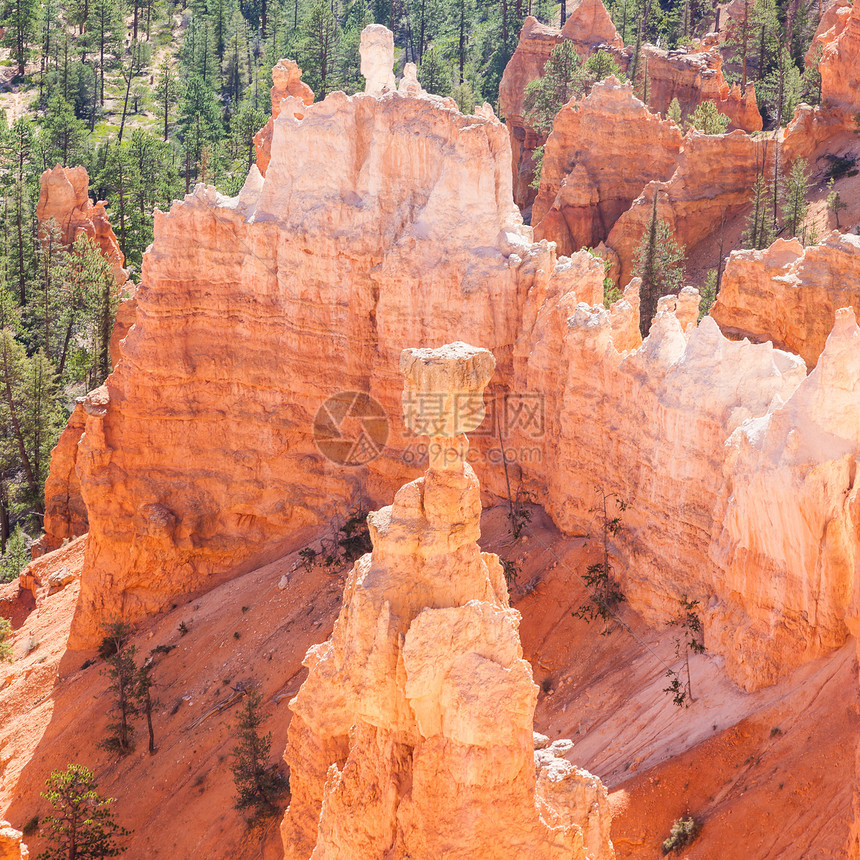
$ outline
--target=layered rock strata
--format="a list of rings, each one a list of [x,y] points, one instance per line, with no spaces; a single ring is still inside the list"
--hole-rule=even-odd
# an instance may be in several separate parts
[[[527,211],[536,197],[531,185],[534,175],[533,152],[546,141],[546,137],[531,126],[524,114],[524,97],[528,83],[542,76],[546,62],[555,46],[565,40],[571,40],[583,60],[597,49],[609,50],[623,72],[627,74],[634,48],[625,47],[601,0],[585,0],[575,7],[562,30],[547,27],[531,17],[526,18],[515,51],[506,67],[500,86],[500,104],[511,138],[514,199],[521,208]],[[665,114],[673,98],[678,98],[684,116],[688,117],[703,100],[713,101],[730,120],[729,130],[757,131],[763,127],[753,86],[749,85],[743,94],[737,85],[730,87],[723,76],[720,51],[666,51],[646,44],[642,49],[643,67],[648,76],[647,103],[655,111]],[[636,131],[625,128],[625,136],[635,139]]]
[[[776,145],[772,140],[755,138],[739,131],[723,135],[705,135],[690,131],[685,137],[676,170],[667,181],[655,181],[648,184],[629,209],[618,218],[605,242],[618,256],[619,265],[613,274],[620,284],[626,284],[633,274],[634,255],[651,217],[655,194],[658,202],[658,216],[672,228],[677,242],[689,249],[710,235],[719,237],[720,225],[748,209],[750,190],[760,172],[769,175]]]
[[[512,202],[508,134],[487,107],[474,117],[460,114],[451,100],[393,92],[380,97],[335,93],[296,114],[288,98],[273,127],[272,158],[264,178],[253,167],[241,195],[230,200],[202,186],[167,213],[155,212],[155,243],[145,257],[134,328],[122,347],[122,359],[102,390],[84,404],[87,425],[78,465],[91,528],[82,599],[70,641],[77,646],[94,641],[97,619],[120,611],[130,620],[173,603],[178,583],[187,592],[281,553],[299,525],[326,522],[367,487],[367,471],[327,460],[313,442],[314,415],[328,396],[343,391],[371,391],[392,418],[392,435],[397,434],[396,381],[391,370],[402,342],[448,340],[455,312],[459,334],[482,345],[503,348],[517,338],[516,308],[530,290],[557,276],[559,283],[581,282],[584,300],[602,299],[602,268],[598,260],[559,266],[547,244],[533,245]],[[404,465],[392,457],[381,470],[380,494],[402,482]]]
[[[836,309],[851,306],[860,314],[860,237],[833,231],[818,244],[804,248],[798,240],[778,240],[767,249],[760,251],[745,250],[732,252],[725,269],[718,298],[710,313],[725,332],[759,341],[770,340],[777,346],[800,354],[810,367],[816,364],[828,337]]]
[[[358,501],[383,500],[426,465],[427,450],[400,421],[400,385],[393,373],[402,343],[444,343],[458,336],[494,351],[498,362],[490,411],[469,452],[488,501],[507,495],[499,457],[499,419],[512,485],[530,488],[565,532],[589,531],[595,480],[631,503],[615,549],[629,602],[659,624],[674,615],[683,594],[701,600],[707,648],[724,655],[732,677],[752,689],[838,644],[846,636],[845,565],[831,545],[857,546],[856,530],[832,522],[848,490],[835,479],[809,495],[790,493],[780,498],[785,523],[800,519],[822,529],[817,544],[805,538],[803,556],[778,554],[767,537],[774,524],[744,495],[745,533],[730,521],[732,490],[748,468],[727,442],[738,428],[786,407],[807,376],[803,361],[770,345],[728,341],[709,317],[696,326],[694,295],[688,290],[662,303],[649,337],[641,343],[635,281],[609,311],[603,310],[603,262],[585,252],[559,259],[547,242],[533,243],[513,208],[507,134],[488,111],[465,117],[443,99],[392,92],[381,97],[335,94],[304,109],[303,119],[283,110],[274,124],[272,162],[265,178],[253,170],[240,196],[227,199],[204,187],[156,218],[156,239],[145,260],[137,319],[113,376],[83,403],[86,427],[77,463],[91,531],[71,645],[96,643],[100,619],[117,613],[132,621],[286,550],[301,525],[326,523]],[[842,459],[858,442],[843,429],[828,431],[827,444],[803,448],[809,469],[786,459],[789,480],[803,486],[814,473],[843,477]],[[355,464],[314,441],[314,418],[321,413],[361,450],[388,415],[385,443]],[[791,407],[798,423],[822,421],[815,398],[803,397]],[[673,223],[684,230],[685,193],[679,186]],[[848,362],[850,348],[834,347],[833,367]],[[705,201],[706,183],[687,183]],[[729,151],[744,135],[722,139]],[[835,341],[851,344],[844,325]],[[741,567],[748,591],[737,590]],[[815,384],[831,385],[835,372]]]
[[[647,183],[653,180],[668,180],[675,171],[682,144],[681,132],[674,123],[653,114],[634,96],[632,86],[610,78],[595,85],[587,97],[572,101],[559,112],[545,147],[539,192],[532,210],[535,237],[556,242],[558,253],[567,255],[583,247],[595,247],[607,238],[614,224],[640,194]],[[641,159],[641,152],[648,150],[648,159]]]
[[[821,77],[821,91],[822,103],[842,111],[852,120],[855,113],[860,112],[860,6],[855,2],[844,25],[833,40],[825,45],[819,66]]]
[[[464,433],[478,428],[483,418],[482,393],[495,365],[491,353],[458,342],[441,348],[404,350],[400,365],[405,377],[403,403],[407,426],[417,435],[432,431],[430,467],[424,476],[400,488],[392,504],[368,516],[374,551],[357,561],[345,584],[344,603],[330,639],[307,653],[309,676],[290,705],[293,712],[286,755],[291,771],[292,802],[281,826],[286,858],[293,860],[336,858],[500,858],[613,859],[607,793],[597,778],[572,766],[562,755],[573,745],[568,741],[535,743],[532,726],[537,691],[517,633],[519,614],[510,607],[499,557],[479,551],[481,502],[477,477],[465,460],[469,445]]]

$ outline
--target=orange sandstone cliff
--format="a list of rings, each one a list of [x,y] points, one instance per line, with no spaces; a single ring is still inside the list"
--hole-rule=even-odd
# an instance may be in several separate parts
[[[399,489],[392,504],[368,516],[374,551],[359,560],[347,578],[342,608],[330,640],[309,650],[305,662],[310,672],[294,701],[286,757],[291,769],[292,802],[281,827],[286,859],[435,857],[504,858],[521,857],[609,860],[615,856],[609,836],[610,820],[606,791],[597,779],[563,758],[573,743],[532,736],[537,691],[517,633],[519,613],[511,609],[500,559],[479,549],[481,503],[477,477],[465,460],[469,445],[464,433],[477,429],[484,417],[482,394],[495,366],[491,353],[456,342],[440,349],[405,349],[400,361],[405,381],[403,399],[407,422],[418,436],[432,432],[430,466],[425,475]]]

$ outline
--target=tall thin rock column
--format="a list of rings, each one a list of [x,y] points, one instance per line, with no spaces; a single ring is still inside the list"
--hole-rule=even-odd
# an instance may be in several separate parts
[[[286,759],[290,765],[293,800],[281,826],[286,858],[308,860],[407,858],[568,858],[602,860],[613,857],[606,792],[598,780],[560,757],[572,744],[564,740],[535,751],[533,720],[537,691],[518,636],[519,613],[511,608],[499,558],[478,548],[481,508],[478,480],[466,460],[469,433],[484,419],[482,395],[496,365],[491,352],[455,342],[438,349],[405,349],[400,364],[405,380],[403,403],[406,424],[414,434],[430,436],[430,467],[424,476],[399,489],[392,505],[368,515],[373,551],[357,561],[346,582],[343,606],[330,640],[309,650],[305,663],[311,672],[294,700]]]

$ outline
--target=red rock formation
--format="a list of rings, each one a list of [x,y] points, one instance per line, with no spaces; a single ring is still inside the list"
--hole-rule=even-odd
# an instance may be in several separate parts
[[[819,46],[823,49],[828,43],[833,42],[842,32],[851,14],[852,0],[837,0],[826,6],[820,19],[809,48],[804,58],[805,64],[809,68],[815,61]]]
[[[523,114],[523,101],[527,84],[542,75],[545,64],[555,46],[564,39],[572,40],[581,56],[585,57],[600,46],[610,49],[623,72],[627,72],[634,49],[624,47],[602,4],[597,0],[591,0],[576,7],[562,31],[539,24],[533,17],[526,19],[515,51],[505,70],[500,86],[499,102],[509,130],[513,158],[514,200],[526,211],[536,196],[530,184],[534,176],[533,153],[546,139],[527,122]],[[673,98],[677,98],[686,117],[704,100],[712,100],[730,119],[729,130],[757,131],[763,127],[752,84],[742,95],[738,86],[729,87],[722,74],[722,60],[718,50],[689,52],[684,50],[666,51],[646,44],[642,56],[647,59],[648,85],[648,105],[664,115]]]
[[[327,396],[343,390],[372,391],[384,406],[393,407],[392,356],[403,342],[448,340],[452,329],[476,342],[499,348],[516,340],[517,320],[509,308],[551,278],[556,263],[547,245],[531,245],[512,201],[507,133],[493,116],[464,116],[443,99],[390,93],[381,98],[333,93],[322,103],[307,106],[303,120],[286,111],[275,120],[271,160],[265,180],[253,169],[239,198],[229,199],[201,186],[168,214],[156,213],[154,242],[144,261],[135,325],[122,347],[122,358],[105,387],[83,405],[88,417],[78,466],[90,522],[90,548],[71,642],[78,647],[94,639],[99,618],[122,610],[129,620],[171,604],[177,592],[208,586],[216,578],[280,555],[299,524],[324,521],[352,499],[366,481],[366,472],[329,462],[318,453],[311,432],[316,412]],[[404,476],[394,453],[379,484],[381,493]],[[591,259],[587,291],[602,296],[601,262]]]
[[[724,655],[730,676],[748,689],[771,683],[788,669],[842,644],[846,636],[848,574],[858,549],[855,515],[844,500],[853,480],[848,464],[860,451],[860,440],[853,429],[857,409],[855,364],[860,358],[860,332],[842,318],[831,338],[831,359],[826,393],[810,394],[815,374],[806,379],[803,361],[770,345],[728,342],[708,316],[685,335],[675,315],[665,310],[657,316],[648,339],[637,351],[625,354],[616,349],[612,313],[579,305],[573,316],[561,300],[546,302],[538,324],[516,347],[514,388],[545,391],[546,457],[523,471],[526,482],[561,527],[572,534],[588,530],[595,475],[607,492],[616,492],[630,503],[618,551],[623,555],[623,589],[632,606],[654,620],[672,614],[682,593],[702,600],[706,647]],[[770,421],[807,428],[831,441],[818,449],[810,442],[784,458],[778,480],[807,488],[774,496],[774,483],[757,483],[749,459],[735,455],[741,433],[755,440],[754,428]],[[754,505],[780,506],[779,537],[774,534],[774,515],[753,514]],[[787,535],[801,521],[806,522],[797,553]],[[709,463],[720,463],[718,479],[702,481]],[[823,611],[811,610],[810,594],[816,594]],[[526,445],[527,439],[512,437],[511,447]],[[625,325],[633,328],[639,320],[628,314]],[[839,425],[839,409],[847,416]]]
[[[79,398],[65,428],[61,434],[51,455],[50,469],[45,486],[45,501],[44,534],[40,541],[36,555],[56,549],[65,541],[86,533],[88,529],[87,511],[81,496],[80,483],[76,470],[78,444],[84,431],[85,421],[83,398]]]
[[[853,117],[860,109],[860,5],[854,2],[851,13],[838,36],[826,45],[819,66],[821,77],[821,89],[822,103],[841,110]]]
[[[563,759],[572,742],[542,740],[536,753],[532,719],[538,690],[522,651],[517,630],[519,614],[511,609],[499,556],[479,551],[481,502],[477,477],[465,460],[469,444],[463,432],[477,429],[484,416],[479,402],[494,365],[491,353],[457,343],[435,350],[405,350],[400,365],[407,379],[403,399],[407,422],[419,436],[432,426],[434,455],[425,475],[399,489],[391,505],[368,516],[374,551],[358,560],[346,582],[343,605],[330,640],[308,651],[309,676],[290,705],[293,711],[286,757],[291,767],[292,802],[281,827],[286,858],[389,858],[430,857],[508,858],[516,856],[610,860],[615,856],[609,836],[610,818],[606,793],[599,780]],[[466,419],[456,405],[467,400],[479,405]]]
[[[566,255],[583,247],[595,247],[606,238],[619,216],[628,209],[650,180],[668,180],[675,171],[682,142],[681,134],[675,124],[652,114],[634,95],[631,84],[619,84],[614,77],[595,85],[587,97],[572,101],[559,112],[546,144],[539,192],[533,208],[532,219],[535,226],[535,237],[556,242],[559,254]],[[643,151],[648,151],[648,159],[640,158]]]
[[[710,313],[725,332],[759,341],[770,340],[778,347],[799,353],[810,367],[815,365],[825,345],[837,309],[852,306],[860,314],[860,238],[833,231],[818,244],[804,248],[797,240],[779,240],[763,251],[736,251],[731,254],[724,273],[718,298]]]
[[[281,111],[281,100],[290,97],[299,98],[306,106],[314,102],[314,93],[301,79],[302,72],[295,61],[282,58],[272,69],[273,85],[270,92],[271,98],[271,116],[264,127],[257,132],[253,139],[256,155],[256,166],[264,177],[271,157],[271,146],[274,124]]]
[[[98,243],[105,257],[111,261],[117,285],[124,286],[128,281],[128,273],[124,267],[124,257],[106,214],[103,201],[93,204],[88,195],[89,187],[89,178],[85,168],[81,166],[66,168],[58,166],[41,174],[40,194],[37,206],[38,222],[43,223],[53,218],[62,230],[64,242],[71,245],[81,230]]]
[[[605,7],[600,0],[579,0],[573,6],[562,31],[541,24],[531,16],[525,19],[516,48],[504,71],[499,90],[499,104],[510,133],[514,176],[514,198],[518,205],[525,207],[534,199],[535,191],[529,186],[535,173],[531,155],[537,147],[543,144],[545,138],[528,123],[523,114],[523,100],[528,83],[542,76],[546,62],[557,44],[564,40],[571,40],[581,58],[586,59],[599,45],[623,50],[623,43]]]
[[[93,204],[88,195],[89,178],[84,167],[65,168],[58,166],[42,174],[37,214],[40,224],[52,219],[61,227],[64,242],[72,244],[81,231],[97,242],[103,254],[113,265],[116,284],[122,299],[118,308],[110,342],[111,363],[116,365],[119,345],[134,323],[135,305],[132,282],[128,279],[128,271],[123,267],[124,257],[106,214],[104,203]],[[65,541],[87,532],[87,512],[80,494],[80,486],[76,471],[77,446],[84,429],[83,407],[78,402],[51,456],[51,463],[45,489],[44,535],[30,548],[34,558],[57,548]]]
[[[740,540],[724,493],[736,461],[726,442],[744,421],[761,419],[787,403],[806,375],[802,360],[766,345],[729,342],[709,317],[696,328],[690,292],[663,303],[649,338],[639,347],[636,285],[609,312],[584,305],[602,300],[603,263],[585,252],[557,262],[547,243],[531,244],[512,207],[507,134],[488,113],[466,118],[442,100],[389,93],[380,98],[337,94],[306,108],[303,120],[286,111],[274,123],[272,158],[265,180],[255,170],[237,199],[202,188],[156,220],[155,244],[146,257],[136,325],[122,347],[123,358],[105,386],[88,397],[78,469],[91,525],[72,643],[76,647],[97,641],[100,619],[121,613],[131,621],[285,550],[300,524],[325,521],[361,495],[378,500],[413,475],[421,453],[398,419],[399,384],[391,371],[402,343],[445,342],[458,335],[497,351],[499,390],[534,398],[538,420],[506,428],[505,449],[519,454],[510,468],[512,482],[524,481],[565,532],[585,533],[595,479],[630,502],[629,526],[617,546],[629,602],[659,624],[675,613],[683,593],[702,601],[707,646],[725,657],[731,676],[748,687],[761,685],[838,643],[845,635],[842,564],[823,540],[817,555],[778,557],[768,545],[769,517],[746,523],[761,549],[746,558],[745,581],[761,583],[752,595],[737,590]],[[720,139],[694,135],[663,195],[676,227],[689,238],[704,229],[701,209],[714,221],[732,203],[761,143],[737,133]],[[391,419],[385,451],[363,468],[325,460],[313,442],[314,416],[327,396],[344,390],[369,393]],[[845,489],[834,484],[833,496],[802,497],[821,508],[808,516],[790,494],[784,498],[785,520],[828,521]],[[498,436],[492,431],[473,448],[486,492],[506,493],[498,461],[480,459]],[[831,474],[834,454],[828,446],[807,450],[810,466]],[[344,432],[369,435],[360,414]],[[813,408],[809,398],[796,401],[798,422]],[[732,625],[743,631],[743,650],[727,633]],[[818,618],[809,614],[812,599],[828,609]],[[857,449],[849,433],[839,450]]]
[[[726,135],[704,135],[692,132],[685,137],[677,169],[668,181],[649,183],[627,212],[618,219],[605,242],[619,257],[617,276],[621,284],[626,284],[633,274],[633,257],[651,217],[654,195],[658,200],[658,216],[673,228],[676,241],[689,248],[710,235],[718,236],[723,217],[727,220],[748,208],[751,188],[759,172],[768,169],[774,150],[774,141],[753,138],[738,131]]]
[[[722,59],[718,50],[702,52],[689,52],[685,50],[666,51],[646,44],[643,49],[643,57],[647,60],[648,94],[647,103],[652,109],[665,115],[673,98],[677,98],[683,114],[687,118],[703,100],[713,101],[721,112],[730,118],[729,130],[757,131],[762,129],[763,121],[758,109],[753,85],[749,84],[743,94],[737,84],[730,88],[722,75]]]

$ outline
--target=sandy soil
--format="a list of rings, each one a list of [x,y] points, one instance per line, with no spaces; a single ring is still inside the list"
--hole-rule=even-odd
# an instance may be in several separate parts
[[[688,812],[704,822],[701,838],[680,856],[712,860],[840,857],[847,837],[858,721],[857,669],[853,644],[799,671],[778,686],[753,694],[741,693],[726,677],[719,659],[707,654],[694,658],[692,672],[696,700],[689,709],[677,708],[663,691],[666,665],[679,668],[671,629],[651,630],[629,609],[621,610],[622,625],[606,636],[570,614],[585,598],[579,575],[587,550],[582,540],[562,537],[537,507],[525,538],[512,545],[507,535],[504,508],[494,508],[484,515],[485,546],[519,565],[515,604],[522,613],[523,648],[541,687],[535,728],[551,737],[568,736],[576,742],[569,758],[599,775],[609,787],[615,816],[613,835],[619,858],[656,858],[673,821]],[[216,711],[241,683],[255,682],[263,691],[274,760],[284,748],[290,713],[286,703],[305,678],[301,660],[308,646],[327,638],[340,605],[343,575],[297,569],[294,554],[189,600],[142,626],[133,639],[139,656],[161,645],[177,646],[159,659],[155,673],[161,707],[154,720],[158,753],[148,756],[144,728],[139,722],[136,751],[121,759],[96,747],[106,730],[107,682],[101,661],[83,667],[92,654],[65,653],[64,645],[77,593],[76,583],[33,604],[7,601],[0,610],[14,618],[16,663],[0,671],[0,814],[19,826],[48,810],[39,793],[49,772],[73,760],[93,767],[103,792],[115,797],[118,820],[133,831],[126,857],[277,858],[281,847],[276,823],[250,831],[234,808],[230,756],[237,705]],[[80,567],[83,540],[46,557],[45,569]],[[27,838],[34,856],[45,846],[36,835]],[[297,549],[310,541],[310,533],[296,543]]]

